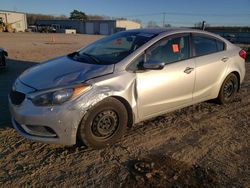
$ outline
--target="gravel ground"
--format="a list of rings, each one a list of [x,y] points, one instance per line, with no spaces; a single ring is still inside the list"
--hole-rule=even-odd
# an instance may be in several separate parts
[[[200,103],[138,124],[128,130],[122,140],[113,146],[100,150],[93,150],[81,146],[67,147],[33,142],[21,137],[11,126],[7,103],[7,95],[14,80],[22,71],[40,61],[71,52],[100,37],[97,36],[79,35],[47,34],[18,33],[16,34],[0,33],[0,45],[9,51],[8,69],[0,72],[0,187],[43,187],[47,186],[64,187],[74,186],[85,187],[214,187],[250,187],[250,82],[250,64],[247,63],[247,74],[242,88],[236,98],[231,104],[222,106],[209,102]],[[52,35],[56,40],[55,44],[51,43]]]

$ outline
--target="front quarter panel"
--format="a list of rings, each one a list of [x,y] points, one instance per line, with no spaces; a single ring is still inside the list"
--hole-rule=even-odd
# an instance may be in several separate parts
[[[76,104],[79,104],[76,106],[72,106],[73,108],[77,108],[79,109],[84,113],[89,109],[95,105],[97,103],[108,97],[120,97],[124,99],[128,102],[131,107],[133,112],[134,120],[136,122],[138,118],[137,117],[136,94],[135,85],[136,87],[135,74],[133,73],[129,73],[125,71],[121,71],[123,72],[120,72],[104,76],[90,80],[86,83],[92,85],[92,88],[87,92],[77,99]]]

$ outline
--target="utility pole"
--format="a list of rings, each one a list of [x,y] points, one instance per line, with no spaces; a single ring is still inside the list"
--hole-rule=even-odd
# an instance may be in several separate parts
[[[167,13],[163,12],[163,23],[162,27],[166,26],[165,25],[165,22],[166,14]]]

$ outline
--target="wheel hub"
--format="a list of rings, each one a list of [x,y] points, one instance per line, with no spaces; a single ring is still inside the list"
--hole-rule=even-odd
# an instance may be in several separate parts
[[[233,94],[235,89],[235,85],[233,81],[231,80],[229,80],[225,85],[224,90],[224,94],[225,98],[230,98]]]
[[[92,132],[95,136],[103,138],[111,137],[116,130],[118,126],[119,121],[118,120],[118,115],[112,110],[105,110],[107,111],[100,112],[94,119],[92,125]]]

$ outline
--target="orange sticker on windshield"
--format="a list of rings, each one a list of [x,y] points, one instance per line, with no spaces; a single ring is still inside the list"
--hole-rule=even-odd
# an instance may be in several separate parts
[[[178,44],[172,44],[172,50],[174,53],[178,53],[179,52],[179,48]]]

